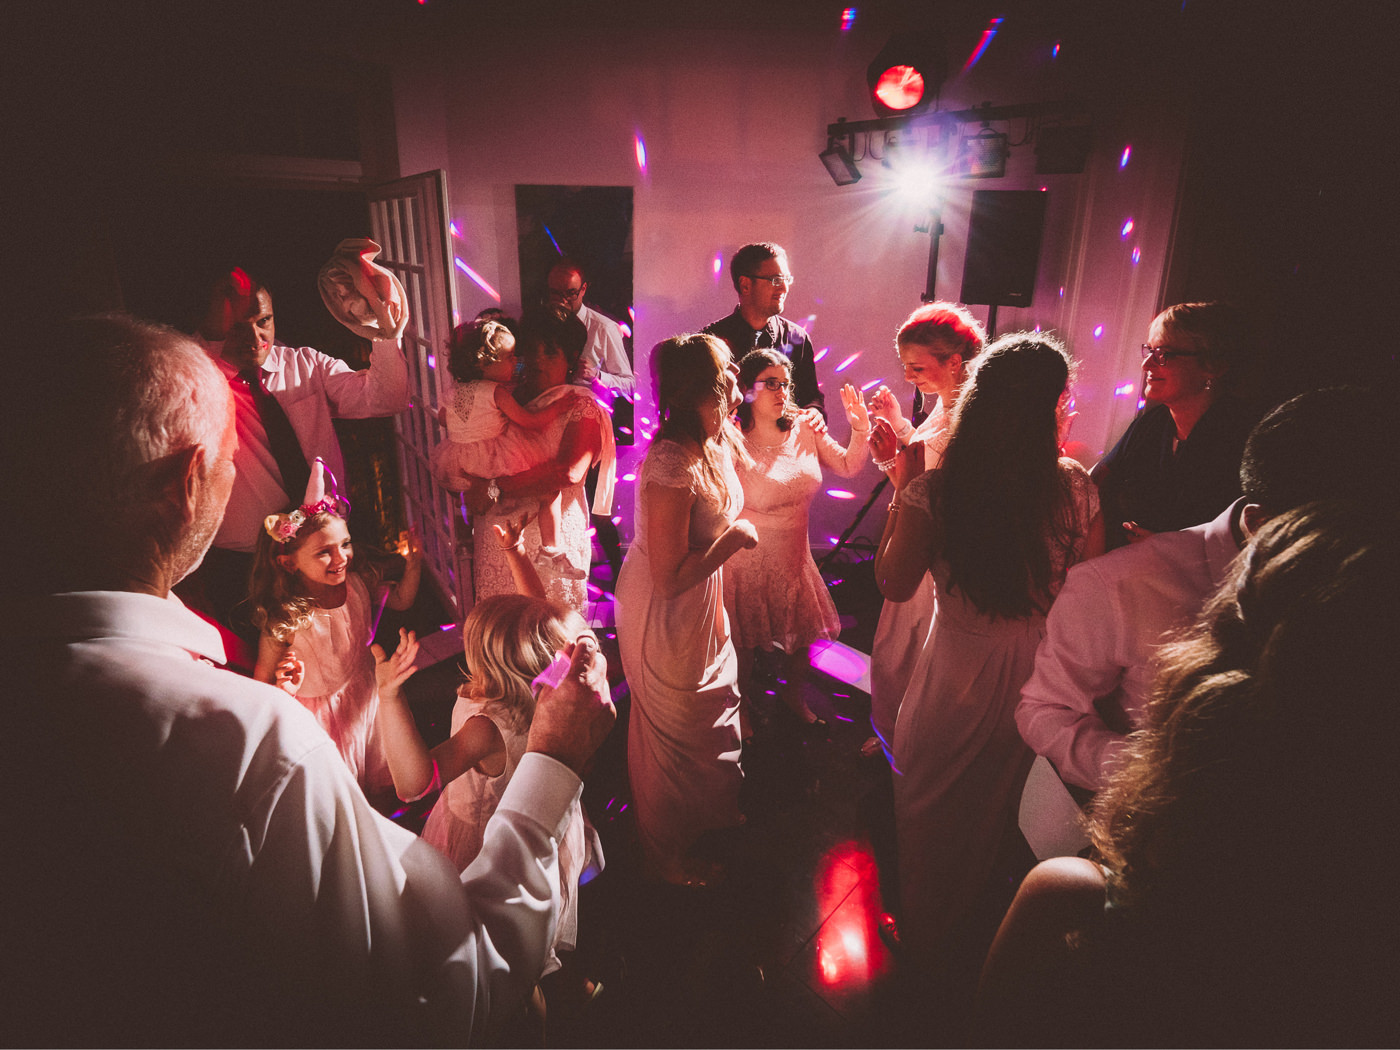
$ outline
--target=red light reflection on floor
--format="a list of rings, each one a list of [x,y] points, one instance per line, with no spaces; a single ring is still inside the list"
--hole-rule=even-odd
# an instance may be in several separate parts
[[[852,841],[838,844],[827,851],[818,866],[816,874],[816,895],[821,914],[828,916],[817,934],[816,956],[819,979],[830,988],[857,991],[888,970],[892,960],[878,936],[877,925],[882,912],[874,859],[868,846]]]

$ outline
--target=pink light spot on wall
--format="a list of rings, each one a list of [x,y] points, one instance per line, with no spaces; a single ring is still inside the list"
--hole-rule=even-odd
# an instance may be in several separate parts
[[[647,153],[645,143],[641,135],[637,134],[634,139],[636,160],[639,171],[643,173],[647,172]]]
[[[1144,398],[1139,398],[1136,407],[1139,411],[1145,407],[1146,402]]]
[[[1102,337],[1104,331],[1104,327],[1101,323],[1093,328],[1093,336],[1096,340]]]
[[[1121,397],[1129,396],[1134,392],[1135,386],[1133,383],[1125,383],[1114,388],[1114,395]]]
[[[1124,147],[1120,157],[1119,165],[1120,169],[1126,168],[1131,158],[1132,148],[1130,143]]]
[[[1131,254],[1131,258],[1134,265],[1139,264],[1141,257],[1141,251],[1139,247],[1134,247],[1134,248]]]
[[[830,497],[842,500],[847,500],[856,498],[855,494],[846,490],[838,489],[827,489],[826,494]]]
[[[1064,286],[1060,286],[1058,290],[1058,298],[1063,299],[1065,294],[1065,290]]]
[[[497,302],[501,302],[501,295],[483,278],[459,257],[454,257],[454,264],[487,294]]]
[[[861,392],[866,392],[883,382],[883,378],[882,377],[870,381],[860,387]]]
[[[1134,228],[1134,221],[1130,216],[1123,224],[1120,230],[1120,237],[1125,238],[1131,233]]]
[[[847,7],[842,11],[840,28],[843,33],[849,31],[855,24],[858,12],[858,9],[854,7]]]
[[[822,349],[816,352],[813,359],[815,364],[821,361],[828,355],[830,348],[828,347],[823,347]]]
[[[449,222],[449,230],[452,236],[459,238],[461,237],[461,233],[456,221]]]
[[[1052,47],[1051,52],[1051,58],[1056,60],[1059,56],[1061,47],[1060,41],[1056,41]]]
[[[621,525],[623,519],[621,515],[614,515],[611,519],[613,525],[617,526]]]
[[[846,369],[858,359],[860,355],[860,352],[856,352],[847,358],[837,366],[834,370],[836,373],[840,373]]]
[[[1043,192],[1048,192],[1048,185],[1040,185],[1040,192],[1045,193]]]
[[[620,481],[631,482],[636,480],[636,473],[630,472],[620,476],[618,479]]]
[[[436,369],[436,358],[434,354],[429,353],[426,357],[427,366],[431,369]]]
[[[717,279],[721,276],[723,269],[723,259],[722,254],[717,252],[712,262],[713,272]]]

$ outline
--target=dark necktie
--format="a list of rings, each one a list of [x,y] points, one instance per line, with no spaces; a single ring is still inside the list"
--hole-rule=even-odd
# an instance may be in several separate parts
[[[238,372],[238,379],[247,384],[283,481],[283,486],[288,498],[288,505],[299,504],[303,498],[310,475],[310,470],[292,425],[278,402],[262,383],[262,368],[252,368]]]

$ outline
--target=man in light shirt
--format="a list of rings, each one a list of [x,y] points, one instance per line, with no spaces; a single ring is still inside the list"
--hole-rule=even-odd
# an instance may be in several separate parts
[[[282,691],[214,666],[224,657],[217,632],[169,592],[204,557],[234,483],[238,436],[228,382],[198,345],[173,330],[109,316],[62,323],[33,338],[11,336],[14,367],[0,397],[6,423],[26,438],[0,449],[10,512],[0,518],[7,559],[0,623],[7,682],[0,805],[7,849],[0,891],[0,982],[6,990],[0,1039],[4,1045],[460,1045],[479,1035],[493,1012],[515,1009],[541,974],[560,910],[558,842],[581,787],[578,774],[615,721],[602,658],[590,638],[566,649],[570,665],[557,687],[542,686],[523,757],[486,831],[482,854],[460,875],[436,850],[371,809],[331,740],[307,711]]]
[[[397,415],[409,406],[408,370],[403,354],[396,340],[373,340],[370,367],[356,372],[345,362],[308,347],[291,347],[276,342],[272,295],[265,285],[239,268],[217,281],[196,339],[221,370],[233,394],[239,443],[234,459],[236,471],[228,507],[205,565],[182,593],[224,623],[229,623],[232,609],[247,597],[253,550],[265,516],[301,503],[311,463],[320,456],[345,491],[348,487],[343,456],[331,419]]]

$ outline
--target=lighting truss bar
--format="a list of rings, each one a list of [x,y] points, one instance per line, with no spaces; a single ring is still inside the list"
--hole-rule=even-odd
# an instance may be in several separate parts
[[[1008,120],[1030,117],[1063,116],[1083,116],[1088,114],[1088,108],[1081,103],[1053,102],[994,107],[989,104],[960,111],[937,111],[908,116],[895,116],[859,121],[848,121],[844,118],[828,125],[827,136],[837,138],[855,133],[892,131],[915,127],[957,125]]]

